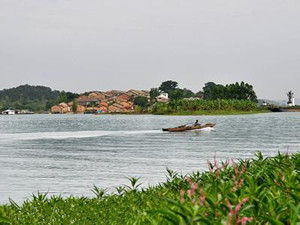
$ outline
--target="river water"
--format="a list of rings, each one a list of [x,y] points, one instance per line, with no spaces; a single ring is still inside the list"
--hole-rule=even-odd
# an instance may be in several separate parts
[[[28,115],[0,116],[0,203],[6,203],[10,197],[19,203],[38,191],[51,194],[74,195],[92,195],[91,189],[93,184],[110,190],[122,184],[128,184],[127,177],[136,176],[141,177],[144,186],[157,183],[165,180],[166,167],[184,173],[207,169],[206,160],[211,159],[216,155],[217,159],[222,160],[233,158],[252,158],[255,152],[260,151],[269,156],[275,155],[279,151],[300,152],[300,113],[269,113],[267,114],[223,116],[165,116],[143,115]],[[170,127],[193,122],[197,119],[202,123],[213,122],[217,124],[214,129],[209,129],[179,133],[169,133],[160,131],[162,127]]]

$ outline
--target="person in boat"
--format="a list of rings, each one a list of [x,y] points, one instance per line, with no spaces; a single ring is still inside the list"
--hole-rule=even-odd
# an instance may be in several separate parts
[[[194,126],[196,126],[200,125],[198,120],[196,120],[194,124]]]

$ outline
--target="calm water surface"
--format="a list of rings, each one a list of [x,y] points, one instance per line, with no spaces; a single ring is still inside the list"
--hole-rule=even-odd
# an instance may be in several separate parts
[[[109,115],[28,115],[0,116],[0,202],[7,202],[9,197],[20,202],[38,191],[45,192],[52,194],[75,195],[79,196],[92,194],[90,190],[93,184],[113,190],[113,188],[121,184],[127,184],[126,177],[135,176],[140,177],[144,185],[154,184],[164,180],[166,167],[185,173],[193,171],[206,169],[206,159],[212,159],[215,154],[221,160],[232,158],[251,158],[258,149],[267,155],[273,155],[279,151],[300,152],[300,113],[270,113],[266,114],[227,116],[195,116]],[[161,131],[161,127],[169,127],[193,122],[197,119],[202,122],[214,122],[218,125],[213,129],[180,133],[165,133]]]

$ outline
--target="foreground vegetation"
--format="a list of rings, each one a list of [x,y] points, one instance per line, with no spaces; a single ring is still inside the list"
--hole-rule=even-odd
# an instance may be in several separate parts
[[[300,154],[289,155],[280,153],[274,158],[265,158],[259,152],[254,160],[241,160],[237,163],[233,161],[219,163],[216,159],[213,163],[208,162],[209,171],[203,173],[197,172],[184,176],[168,169],[167,181],[154,187],[141,188],[138,179],[130,178],[131,185],[117,187],[117,194],[105,195],[105,190],[95,187],[93,191],[97,197],[92,198],[82,197],[72,197],[64,198],[60,196],[48,196],[44,194],[35,195],[20,206],[11,200],[11,204],[0,206],[0,224],[113,224],[117,225],[122,224],[277,224],[298,224],[300,220],[300,181],[299,171],[300,165]]]

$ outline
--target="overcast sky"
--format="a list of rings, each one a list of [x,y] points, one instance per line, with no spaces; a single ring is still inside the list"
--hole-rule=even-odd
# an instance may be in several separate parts
[[[300,97],[300,0],[87,0],[0,0],[0,89],[7,88],[23,84],[39,84],[49,86],[54,89],[82,92],[88,90],[127,89],[147,89],[158,86],[162,81],[169,79],[178,81],[181,87],[186,87],[195,91],[201,89],[205,82],[211,81],[222,84],[238,81],[244,81],[253,84],[257,93],[260,98],[285,99],[285,94],[290,88],[296,92],[296,97]]]

